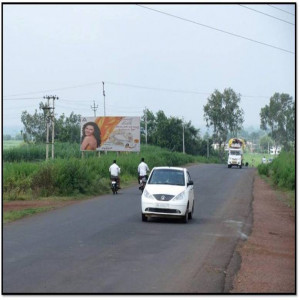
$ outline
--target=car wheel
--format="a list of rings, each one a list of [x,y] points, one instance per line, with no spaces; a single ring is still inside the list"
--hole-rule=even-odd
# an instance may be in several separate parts
[[[144,214],[142,212],[142,220],[143,222],[147,222],[148,221],[148,217]]]
[[[185,213],[185,214],[182,218],[182,222],[184,223],[188,223],[189,215],[188,210],[188,206]]]
[[[228,168],[231,168],[231,165],[228,165]]]
[[[192,211],[188,213],[188,219],[192,219],[193,218],[194,206],[194,201],[193,204]]]

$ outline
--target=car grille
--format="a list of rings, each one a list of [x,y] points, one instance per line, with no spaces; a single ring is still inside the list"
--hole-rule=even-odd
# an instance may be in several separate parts
[[[146,211],[151,212],[166,213],[182,213],[179,210],[175,209],[159,208],[147,208]]]
[[[171,200],[174,196],[175,195],[161,194],[154,194],[153,196],[157,199],[155,200],[163,201],[167,201]]]

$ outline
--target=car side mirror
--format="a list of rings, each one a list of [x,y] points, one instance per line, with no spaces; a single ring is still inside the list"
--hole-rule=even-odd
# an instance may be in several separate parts
[[[193,181],[191,179],[187,184],[187,186],[193,185]]]

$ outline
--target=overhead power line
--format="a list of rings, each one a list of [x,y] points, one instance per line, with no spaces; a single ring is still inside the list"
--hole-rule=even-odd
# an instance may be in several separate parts
[[[143,89],[152,90],[168,92],[178,93],[193,94],[211,94],[207,92],[190,91],[184,90],[175,90],[164,88],[160,88],[144,86],[135,85],[131,84],[121,83],[109,82],[105,82],[108,84],[122,86],[130,87],[134,88]]]
[[[146,86],[142,86],[124,83],[106,82],[108,84],[114,85],[123,86],[131,88],[145,89],[150,90],[168,92],[178,93],[191,94],[200,94],[209,95],[213,93],[209,92],[192,91],[182,90],[175,90],[163,88],[159,88]],[[253,98],[269,98],[271,97],[265,96],[252,96],[242,95],[242,97]]]
[[[43,93],[56,91],[63,90],[71,89],[76,88],[84,87],[93,85],[100,84],[100,82],[93,82],[95,83],[91,83],[79,85],[66,87],[60,88],[49,89],[47,90],[32,92],[23,93],[19,94],[9,95],[4,96],[4,98],[9,97],[22,96],[27,95],[38,94]]]
[[[37,97],[33,98],[34,97],[30,97],[28,98],[8,98],[2,99],[5,101],[10,100],[14,100],[12,101],[17,100],[33,100],[40,99],[41,101],[41,97]]]
[[[278,20],[292,25],[295,26],[295,24],[281,19],[271,15],[265,13],[249,7],[241,4],[238,4],[242,7],[256,12],[264,15]]]
[[[243,36],[236,34],[220,29],[207,25],[191,20],[181,17],[165,12],[153,8],[147,7],[139,4],[135,4],[138,6],[142,8],[146,9],[165,15],[184,21],[192,23],[196,25],[204,27],[220,32],[233,36],[240,38],[256,43],[273,48],[279,50],[283,51],[288,53],[295,54],[294,52],[288,50],[269,44],[262,42]]]
[[[130,88],[143,89],[156,91],[165,92],[177,93],[186,94],[208,95],[212,94],[210,93],[212,92],[208,92],[189,90],[178,90],[172,89],[147,86],[137,85],[125,83],[112,82],[106,81],[106,84],[110,85],[121,86]],[[85,102],[91,101],[87,99],[72,99],[60,98],[61,104],[62,102],[71,103],[82,102],[82,106],[86,106]],[[7,98],[2,100],[6,101],[9,100],[9,101],[30,100],[39,99],[37,100],[42,100],[42,97],[38,97],[36,98]],[[242,95],[243,97],[256,98],[268,98],[270,97],[264,96],[252,96]],[[85,84],[84,86],[97,84],[100,84],[100,82],[96,82],[98,83]],[[61,88],[64,89],[70,88],[72,87],[68,87],[66,88]],[[58,89],[54,89],[51,91],[53,91]],[[33,94],[34,94],[38,92],[33,92]]]
[[[269,6],[276,9],[291,15],[295,16],[296,15],[285,10],[279,8],[273,5],[268,4],[268,6]]]

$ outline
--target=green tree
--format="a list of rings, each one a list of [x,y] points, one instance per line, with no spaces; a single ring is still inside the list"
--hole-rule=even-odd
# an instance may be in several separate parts
[[[28,111],[23,111],[21,115],[21,120],[24,126],[23,135],[24,141],[27,142],[31,141],[36,142],[44,142],[46,139],[46,115],[43,113],[39,113],[36,109],[33,115],[32,115],[27,112]],[[41,102],[39,105],[39,110],[42,110],[45,104]]]
[[[172,117],[172,118],[168,119],[163,111],[162,112],[161,110],[157,112],[156,117],[156,127],[154,132],[153,133],[153,140],[154,144],[158,145],[158,146],[172,150],[172,151],[182,151],[182,146],[180,150],[180,137],[183,135],[179,134],[182,132],[181,120]],[[182,142],[182,137],[181,140]]]
[[[176,117],[167,117],[164,112],[160,110],[154,115],[150,110],[145,110],[143,115],[141,119],[141,123],[142,141],[145,142],[145,121],[147,117],[147,140],[149,144],[151,144],[166,148],[172,151],[183,152],[183,131],[184,129],[185,153],[199,155],[201,150],[200,130],[195,128],[190,122],[185,122],[181,119]]]
[[[259,141],[260,147],[263,152],[268,152],[270,147],[274,146],[274,142],[270,136],[268,135],[264,135],[266,136],[261,137]]]
[[[46,123],[50,121],[49,113],[45,109],[44,111],[45,104],[41,102],[39,106],[40,113],[37,109],[31,116],[27,111],[23,111],[21,115],[21,120],[24,126],[24,130],[22,132],[24,141],[29,142],[44,143],[46,140]],[[80,142],[80,115],[77,115],[72,112],[68,118],[63,113],[58,119],[54,118],[55,126],[54,128],[55,132],[55,140],[62,142]],[[51,139],[52,133],[52,126],[49,126],[49,139]]]
[[[295,104],[292,97],[290,95],[282,93],[283,94],[275,93],[270,99],[270,103],[261,109],[260,115],[261,121],[260,129],[266,130],[270,130],[269,136],[274,140],[275,148],[281,143],[286,150],[290,149],[295,142]]]
[[[61,142],[80,142],[80,120],[81,116],[77,115],[72,112],[71,113],[69,117],[67,117],[63,114],[56,120],[55,127],[55,135],[57,140]]]
[[[219,144],[220,154],[221,155],[222,144],[226,142],[228,135],[236,136],[238,131],[241,130],[244,119],[243,117],[244,113],[242,109],[239,107],[240,99],[240,95],[235,93],[230,87],[222,93],[217,90],[208,98],[208,102],[204,107],[204,118],[208,127],[213,127],[213,140]]]
[[[141,138],[143,143],[146,143],[146,129],[147,131],[147,143],[154,144],[153,139],[153,133],[155,132],[156,128],[156,119],[154,114],[149,109],[145,109],[144,112],[143,116],[141,118]],[[147,121],[147,125],[146,127],[146,123]]]
[[[3,136],[3,140],[12,140],[12,136],[9,134],[4,134]]]
[[[185,152],[189,154],[196,155],[203,155],[203,147],[202,142],[203,142],[200,137],[200,130],[195,128],[191,123],[190,121],[186,123],[184,123],[184,132],[185,148]],[[204,155],[206,154],[206,150],[205,149]],[[205,143],[206,145],[206,141],[204,141]]]
[[[14,139],[17,140],[22,140],[23,139],[22,134],[23,133],[19,133],[15,135]]]

